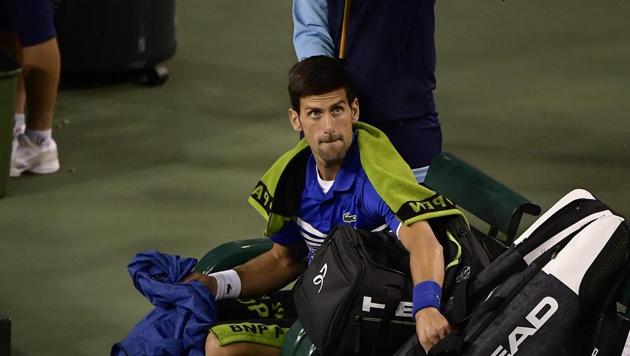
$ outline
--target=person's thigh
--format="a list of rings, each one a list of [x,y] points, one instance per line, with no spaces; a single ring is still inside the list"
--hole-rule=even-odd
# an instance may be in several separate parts
[[[56,36],[56,32],[53,19],[52,5],[50,0],[0,0],[8,2],[8,14],[12,28],[17,34],[22,47],[28,47],[42,43]]]
[[[209,334],[205,348],[205,352],[206,356],[248,356],[252,355],[261,356],[275,356],[280,355],[281,349],[277,347],[265,345],[249,343],[244,342],[234,343],[225,346],[221,346],[213,334]]]

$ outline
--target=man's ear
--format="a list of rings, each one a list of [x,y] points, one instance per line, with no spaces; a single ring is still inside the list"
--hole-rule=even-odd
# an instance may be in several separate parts
[[[302,131],[302,127],[301,123],[299,119],[299,113],[290,107],[288,110],[288,115],[290,123],[292,127],[295,131],[300,132]]]
[[[351,104],[352,120],[352,122],[357,122],[359,119],[359,103],[358,98],[355,97]]]

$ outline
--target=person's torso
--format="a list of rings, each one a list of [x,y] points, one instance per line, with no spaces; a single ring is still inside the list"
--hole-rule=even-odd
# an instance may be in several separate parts
[[[339,173],[333,185],[325,194],[317,181],[317,173],[313,157],[311,156],[307,165],[306,179],[298,214],[295,219],[299,232],[309,249],[309,261],[333,228],[339,224],[348,224],[357,229],[381,231],[390,228],[382,211],[374,208],[382,200],[373,188],[359,162],[359,158],[356,152],[356,145],[354,145],[349,156],[352,162],[345,162],[343,168]]]
[[[434,0],[352,0],[348,33],[346,41],[346,60],[350,76],[360,100],[362,120],[370,123],[421,117],[427,121],[427,126],[433,127],[438,124],[433,92],[435,85]],[[328,0],[328,11],[329,29],[338,55],[340,45],[344,0]]]

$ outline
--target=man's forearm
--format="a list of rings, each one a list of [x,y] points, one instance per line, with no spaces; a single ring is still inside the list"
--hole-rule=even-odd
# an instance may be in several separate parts
[[[441,285],[444,277],[444,261],[442,248],[434,234],[428,223],[424,221],[420,221],[410,226],[402,226],[399,232],[401,241],[405,247],[410,253],[410,267],[414,284],[426,281],[434,281]]]
[[[235,269],[240,277],[242,286],[241,291],[241,296],[255,296],[273,292],[281,288],[298,277],[304,270],[306,265],[304,261],[294,257],[287,256],[282,252],[274,251],[278,245],[274,245],[273,249],[236,268]]]
[[[426,352],[450,333],[450,326],[439,310],[439,295],[444,276],[444,264],[442,248],[428,223],[424,221],[420,221],[408,226],[401,226],[399,233],[400,240],[410,253],[410,264],[413,280],[415,285],[414,289],[413,308],[415,312],[416,330],[420,343]]]
[[[304,247],[300,245],[290,246],[285,246],[274,244],[271,250],[266,252],[261,255],[234,269],[238,275],[238,279],[240,279],[240,296],[255,296],[276,291],[296,278],[304,271],[306,265],[304,260],[300,257],[304,252]],[[216,277],[203,275],[195,271],[183,281],[188,282],[195,280],[201,282],[213,295],[217,296],[218,287]]]

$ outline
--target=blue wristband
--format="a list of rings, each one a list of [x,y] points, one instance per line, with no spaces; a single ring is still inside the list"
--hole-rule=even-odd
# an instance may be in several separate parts
[[[413,290],[413,313],[414,317],[419,310],[429,307],[434,307],[438,309],[440,308],[440,304],[442,289],[439,284],[433,281],[424,281],[416,285]]]

